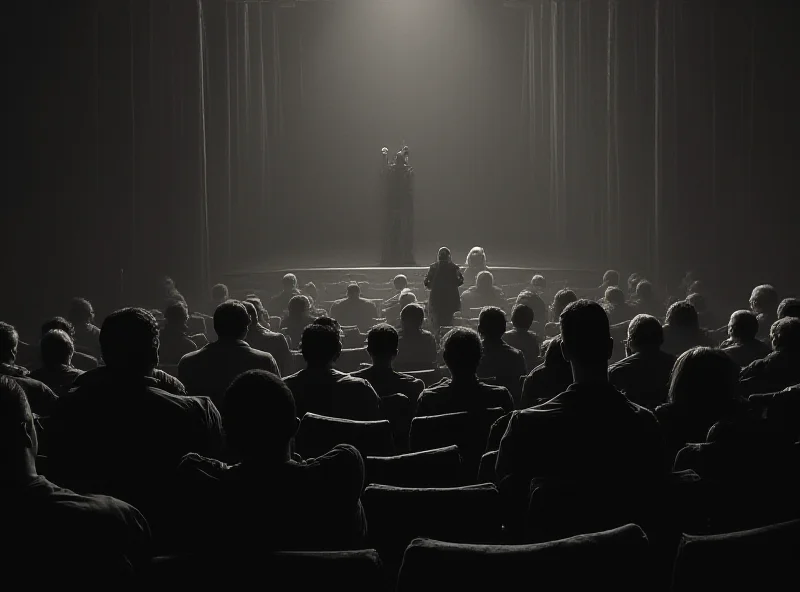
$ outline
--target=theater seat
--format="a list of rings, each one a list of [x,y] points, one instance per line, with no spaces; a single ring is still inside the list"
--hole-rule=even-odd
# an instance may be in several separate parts
[[[365,458],[366,470],[366,483],[371,484],[378,484],[402,487],[454,487],[461,484],[461,458],[457,445],[443,448],[388,457],[369,457]]]
[[[417,417],[412,420],[409,441],[409,449],[413,452],[438,448],[451,445],[457,445],[461,453],[465,472],[472,481],[476,479],[480,459],[485,451],[490,428],[496,420],[505,414],[503,408],[492,408],[478,411],[463,412],[432,416]]]
[[[251,589],[257,581],[264,589],[290,589],[297,592],[318,592],[322,590],[347,590],[351,592],[379,592],[388,590],[387,581],[380,558],[375,550],[356,550],[358,551],[260,553],[255,550],[252,556],[230,558],[220,557],[217,553],[213,555],[163,556],[152,560],[142,579],[141,590],[204,590]]]
[[[373,421],[358,421],[328,417],[307,412],[302,419],[295,440],[296,451],[303,457],[316,457],[326,453],[337,444],[351,444],[360,451],[363,456],[390,456],[394,453],[394,449],[391,424],[387,420]]]
[[[396,573],[406,547],[415,537],[428,537],[451,541],[481,543],[494,543],[499,541],[502,532],[498,490],[492,483],[452,488],[406,488],[383,485],[369,485],[361,497],[368,523],[371,543],[378,551],[391,573]]]
[[[478,482],[496,483],[496,470],[495,470],[498,451],[494,450],[485,453],[480,460],[478,472]]]
[[[406,452],[408,449],[408,438],[412,416],[412,404],[407,396],[399,393],[381,398],[380,408],[384,418],[391,423],[396,452]]]
[[[797,563],[800,551],[800,519],[755,529],[724,534],[704,536],[683,535],[678,551],[673,571],[672,592],[706,592],[710,590],[757,590],[761,592],[774,592],[798,588]]]
[[[637,592],[654,589],[647,578],[648,539],[637,525],[627,525],[617,529],[532,545],[490,545],[460,544],[427,539],[415,539],[405,551],[397,585],[397,592],[439,592],[443,590],[474,591],[497,590],[534,590],[538,592],[605,590]]]

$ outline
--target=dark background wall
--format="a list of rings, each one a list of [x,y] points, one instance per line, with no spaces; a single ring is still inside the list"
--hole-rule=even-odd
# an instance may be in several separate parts
[[[287,229],[313,237],[320,250],[348,243],[374,249],[376,230],[359,222],[333,221],[332,213],[374,209],[371,169],[380,146],[408,142],[418,174],[418,234],[469,235],[467,243],[506,244],[591,265],[644,269],[665,283],[691,267],[722,289],[736,286],[743,306],[747,295],[741,287],[771,279],[783,293],[797,290],[795,167],[798,91],[794,82],[796,56],[788,0],[763,3],[742,1],[660,2],[657,45],[655,1],[616,1],[611,21],[606,0],[533,4],[534,16],[490,2],[322,3],[275,12],[268,6],[244,9],[213,0],[16,2],[3,8],[6,77],[2,208],[5,284],[0,301],[3,318],[28,324],[62,308],[72,294],[93,298],[100,313],[132,301],[158,304],[158,278],[168,273],[196,300],[219,275],[268,251],[292,250]],[[555,49],[543,71],[531,69],[525,41],[531,33]],[[659,80],[660,121],[656,137],[655,80]],[[608,28],[614,33],[609,76]],[[567,181],[554,188],[553,175]]]

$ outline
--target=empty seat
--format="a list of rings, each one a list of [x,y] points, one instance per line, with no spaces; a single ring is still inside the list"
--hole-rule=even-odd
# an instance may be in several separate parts
[[[570,590],[590,590],[639,591],[653,589],[647,578],[648,539],[637,525],[627,525],[617,529],[532,545],[491,545],[459,544],[426,539],[415,539],[405,551],[397,587],[398,592],[438,592],[442,590],[474,591],[527,589],[539,592]]]
[[[334,446],[338,444],[351,444],[360,451],[363,456],[391,456],[394,452],[391,424],[387,420],[373,421],[358,421],[328,417],[307,412],[302,419],[295,439],[296,449],[299,454],[304,457],[316,457],[326,453]]]
[[[200,590],[219,589],[251,588],[255,582],[261,582],[266,589],[291,589],[300,592],[316,592],[327,589],[357,592],[380,592],[387,589],[387,581],[380,558],[375,550],[316,552],[285,552],[260,554],[255,550],[252,556],[221,557],[216,553],[212,556],[201,555],[156,557],[144,575],[142,589],[196,589]]]
[[[457,445],[461,453],[465,471],[470,478],[476,479],[480,459],[485,451],[490,429],[494,422],[505,413],[501,407],[489,409],[432,416],[417,417],[412,420],[409,441],[409,447],[412,452],[438,448],[451,445]]]
[[[492,483],[452,488],[406,488],[381,485],[369,485],[361,497],[369,526],[369,533],[372,545],[378,550],[390,573],[396,573],[405,548],[416,537],[427,537],[460,542],[489,543],[498,542],[502,530],[500,516],[498,489]]]
[[[684,535],[679,546],[673,573],[672,592],[706,592],[710,590],[756,590],[763,592],[797,589],[797,562],[800,550],[800,519],[761,528],[718,535],[700,536]]]
[[[403,487],[453,487],[461,484],[461,458],[457,445],[443,448],[387,457],[370,456],[365,459],[366,469],[366,483],[371,484],[379,484]]]

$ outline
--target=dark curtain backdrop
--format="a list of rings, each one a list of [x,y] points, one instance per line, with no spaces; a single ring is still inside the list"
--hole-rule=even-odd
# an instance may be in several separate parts
[[[63,310],[69,295],[92,297],[101,313],[121,304],[146,301],[156,306],[159,277],[169,273],[195,301],[224,273],[265,256],[290,252],[298,235],[324,253],[344,245],[377,250],[377,230],[368,221],[377,208],[374,170],[380,147],[409,143],[418,173],[418,238],[475,244],[502,244],[578,264],[645,270],[665,283],[690,267],[721,287],[772,280],[783,293],[797,289],[795,154],[798,94],[791,1],[594,0],[507,2],[459,0],[370,3],[361,0],[297,3],[295,8],[206,0],[75,0],[4,5],[5,78],[3,203],[5,289],[1,291],[2,317],[20,323]]]

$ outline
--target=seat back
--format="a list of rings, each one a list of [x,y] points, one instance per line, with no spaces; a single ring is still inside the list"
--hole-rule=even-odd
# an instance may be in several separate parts
[[[718,535],[701,536],[683,535],[678,550],[673,571],[672,592],[696,592],[712,590],[755,590],[772,591],[793,589],[797,584],[797,562],[800,545],[800,519],[761,528]]]
[[[494,545],[460,544],[427,539],[416,539],[406,548],[397,585],[397,592],[431,592],[443,590],[508,590],[520,588],[520,583],[527,583],[524,587],[539,592],[570,590],[609,590],[631,592],[651,589],[646,572],[648,541],[643,531],[636,525],[627,525],[617,529],[532,545]]]
[[[296,451],[303,457],[317,457],[325,453],[338,444],[350,444],[359,450],[363,456],[390,456],[394,453],[394,449],[391,425],[387,420],[373,421],[359,421],[328,417],[307,412],[302,419],[295,438]]]
[[[408,438],[412,416],[412,404],[407,396],[399,393],[380,398],[381,411],[385,419],[391,423],[395,447],[398,452],[405,452],[408,448]]]
[[[496,450],[487,452],[481,457],[478,472],[478,482],[497,483],[495,468],[498,454]]]
[[[450,446],[438,449],[387,457],[369,457],[365,459],[367,484],[378,484],[402,487],[454,487],[461,484],[461,457],[457,446]]]
[[[438,448],[456,444],[461,452],[465,471],[469,478],[476,479],[480,458],[485,451],[490,428],[505,412],[502,408],[491,408],[482,410],[454,413],[435,416],[427,416],[417,417],[412,420],[409,441],[409,448],[413,452]]]
[[[492,483],[452,488],[408,488],[379,485],[369,485],[361,497],[368,523],[371,542],[384,560],[390,573],[397,573],[405,547],[415,538],[423,536],[459,542],[492,543],[499,541],[502,529],[500,517],[498,489]]]

